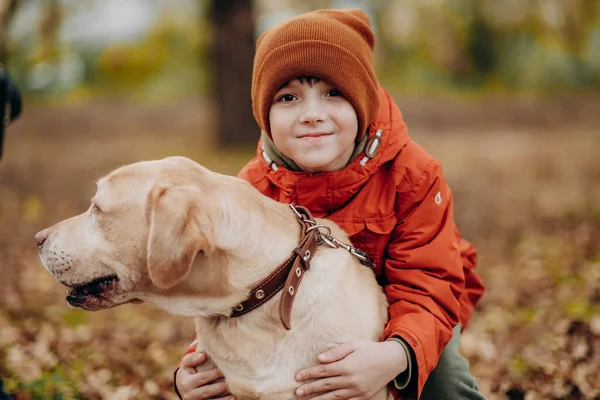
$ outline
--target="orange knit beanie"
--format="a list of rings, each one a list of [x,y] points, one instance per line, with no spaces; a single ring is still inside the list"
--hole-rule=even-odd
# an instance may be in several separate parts
[[[321,10],[302,14],[284,22],[264,32],[257,41],[256,52],[254,62],[251,94],[254,114],[259,126],[270,136],[269,111],[275,93],[287,82],[297,77],[306,76],[314,77],[327,81],[337,88],[352,105],[358,117],[358,129],[357,141],[363,137],[368,127],[374,120],[379,107],[378,85],[373,66],[374,35],[371,29],[368,16],[358,8],[344,10]]]

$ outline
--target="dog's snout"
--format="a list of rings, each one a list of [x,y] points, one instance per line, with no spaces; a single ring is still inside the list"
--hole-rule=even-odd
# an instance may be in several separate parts
[[[48,236],[48,231],[49,230],[45,229],[41,231],[40,231],[35,235],[35,239],[38,246],[39,247],[41,247],[44,243],[46,240]]]

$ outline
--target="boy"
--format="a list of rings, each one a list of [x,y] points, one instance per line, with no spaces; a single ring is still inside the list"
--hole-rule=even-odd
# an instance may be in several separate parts
[[[258,40],[253,71],[252,96],[254,114],[262,131],[257,154],[239,174],[264,194],[278,201],[306,206],[316,217],[328,217],[346,230],[355,246],[367,252],[376,265],[375,272],[388,297],[390,318],[381,343],[356,343],[341,345],[319,356],[321,364],[298,372],[297,396],[316,399],[367,399],[390,382],[396,398],[482,399],[465,361],[457,351],[461,327],[465,327],[475,304],[483,293],[482,283],[472,270],[476,260],[475,248],[460,238],[453,219],[452,198],[438,162],[410,139],[401,114],[391,97],[378,85],[373,68],[374,36],[367,16],[360,9],[320,10],[295,17],[265,32]],[[175,388],[184,399],[217,398],[226,394],[226,386],[219,369],[196,373],[194,367],[205,362],[206,354],[194,354],[195,342],[176,371]]]

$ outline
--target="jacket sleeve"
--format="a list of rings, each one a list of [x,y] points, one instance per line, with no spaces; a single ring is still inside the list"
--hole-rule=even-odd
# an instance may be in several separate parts
[[[410,188],[398,188],[396,212],[398,219],[387,253],[385,272],[388,284],[384,287],[389,305],[390,320],[384,332],[384,340],[399,336],[408,343],[415,355],[417,376],[412,395],[420,396],[424,385],[430,373],[437,365],[441,352],[452,336],[452,330],[459,320],[460,307],[459,298],[464,289],[465,283],[462,263],[453,215],[452,198],[450,190],[442,174],[441,167],[437,160],[432,160]]]

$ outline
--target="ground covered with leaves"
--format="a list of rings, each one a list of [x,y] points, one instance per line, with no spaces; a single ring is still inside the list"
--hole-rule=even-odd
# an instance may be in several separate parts
[[[600,128],[593,118],[564,118],[562,106],[530,108],[535,114],[524,112],[522,106],[492,104],[486,109],[477,101],[446,111],[405,100],[406,117],[413,137],[441,160],[455,196],[456,218],[463,235],[477,246],[480,256],[479,269],[488,289],[462,338],[462,349],[483,392],[491,399],[600,399],[600,133]],[[253,153],[253,149],[236,152],[216,150],[212,144],[210,105],[193,102],[168,106],[136,106],[111,102],[72,106],[38,105],[29,107],[21,120],[10,130],[0,172],[0,372],[6,390],[21,399],[173,399],[172,371],[193,336],[192,322],[139,304],[93,313],[67,307],[64,289],[41,266],[33,237],[36,231],[87,209],[95,188],[94,180],[121,164],[171,155],[186,155],[216,171],[234,174]],[[569,115],[599,115],[596,101],[595,113],[580,103]],[[516,122],[511,116],[524,117]]]

